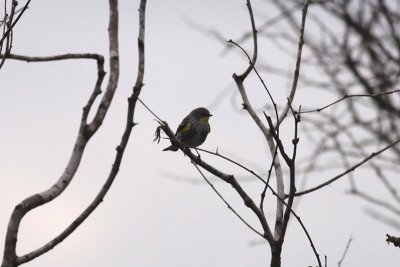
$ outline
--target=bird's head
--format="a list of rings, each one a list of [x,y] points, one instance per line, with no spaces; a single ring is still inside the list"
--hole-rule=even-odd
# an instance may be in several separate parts
[[[210,117],[213,115],[208,111],[209,110],[203,107],[199,107],[201,108],[194,109],[191,113],[192,116],[198,120],[199,120],[204,123],[207,122],[208,122],[209,117]]]

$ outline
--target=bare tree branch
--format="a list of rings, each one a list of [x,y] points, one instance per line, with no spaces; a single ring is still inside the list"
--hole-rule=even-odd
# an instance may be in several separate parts
[[[299,40],[298,44],[297,55],[296,63],[293,80],[292,87],[290,93],[289,92],[288,102],[282,112],[277,123],[278,124],[282,123],[288,112],[291,104],[292,104],[297,88],[298,79],[299,79],[301,60],[302,62],[302,50],[304,42],[304,33],[308,7],[309,3],[309,0],[305,0],[302,11],[302,19],[301,23]]]
[[[274,196],[280,201],[281,201],[284,206],[290,211],[299,223],[307,237],[315,255],[316,255],[317,261],[320,263],[319,255],[316,249],[309,233],[301,219],[292,208],[288,208],[288,204],[283,199],[279,197],[277,193],[262,177],[252,170],[234,160],[223,155],[217,150],[217,152],[214,152],[199,148],[195,149],[212,155],[217,156],[232,163],[248,172],[259,180],[265,184],[265,186],[269,188]],[[171,142],[178,143],[182,146],[179,142],[174,136],[169,136]],[[159,117],[146,105],[144,105],[149,111],[151,113],[158,119]],[[155,141],[160,139],[158,130],[157,129]],[[165,122],[158,120],[161,125],[165,124]],[[183,146],[184,149],[188,147]],[[184,153],[186,152],[181,149]],[[321,266],[321,264],[318,265]],[[260,208],[262,211],[261,207]]]
[[[242,217],[237,212],[224,198],[218,191],[210,181],[206,177],[199,167],[193,162],[192,162],[195,167],[203,178],[212,189],[225,204],[227,205],[228,209],[232,211],[239,219],[241,221],[250,229],[255,233],[263,238],[265,236],[258,231],[252,226]]]
[[[97,71],[98,75],[96,83],[91,95],[87,103],[83,109],[83,114],[81,120],[81,127],[86,127],[87,122],[87,118],[94,102],[98,95],[102,94],[101,87],[102,83],[106,74],[104,67],[104,58],[102,55],[90,53],[75,53],[73,54],[70,53],[66,54],[50,56],[45,56],[41,57],[33,56],[35,57],[29,56],[12,54],[6,55],[0,55],[1,57],[5,57],[9,59],[24,61],[28,62],[45,62],[66,60],[77,59],[92,59],[96,60],[97,64]]]
[[[310,110],[303,111],[300,113],[310,113],[323,111],[323,110],[328,108],[346,99],[353,98],[359,98],[363,97],[374,98],[387,95],[398,93],[400,92],[400,89],[399,89],[391,91],[378,93],[368,94],[357,94],[345,95],[339,99],[331,103],[320,108],[318,108]]]
[[[382,153],[390,148],[391,148],[400,142],[400,139],[392,143],[377,151],[372,153],[372,154],[350,168],[325,182],[319,185],[309,189],[299,192],[296,193],[295,196],[301,196],[310,193],[326,186],[339,179],[340,178],[353,171],[358,167],[369,161],[371,159]]]
[[[200,157],[195,155],[191,152],[190,148],[179,142],[176,138],[173,132],[169,127],[167,123],[163,121],[159,121],[160,126],[157,128],[155,140],[159,140],[160,136],[160,129],[167,135],[171,142],[173,144],[179,147],[196,165],[200,166],[212,174],[218,177],[232,186],[242,199],[244,202],[245,206],[252,210],[259,220],[264,232],[263,236],[270,242],[273,242],[274,239],[271,231],[269,226],[263,213],[257,206],[247,193],[244,190],[237,181],[234,176],[222,172],[218,170],[212,166],[203,161]]]
[[[4,51],[4,54],[7,55],[11,52],[12,46],[12,39],[13,35],[12,33],[13,29],[22,16],[28,8],[29,4],[30,4],[31,0],[28,0],[25,4],[23,8],[19,10],[16,10],[17,4],[18,6],[18,1],[14,0],[12,0],[12,5],[10,13],[10,15],[7,14],[7,8],[5,5],[5,15],[3,21],[4,25],[3,26],[3,34],[1,39],[0,40],[0,54],[2,54],[3,53],[3,49],[4,41],[6,41],[6,45]],[[7,57],[1,57],[0,65],[0,69],[1,69],[5,62],[6,58]],[[18,12],[18,16],[17,16],[14,21],[14,15],[17,14]],[[5,0],[5,4],[6,6],[6,2]]]
[[[90,138],[98,129],[102,122],[110,104],[118,83],[119,69],[118,31],[118,0],[110,0],[109,40],[110,56],[110,76],[108,85],[95,117],[89,126],[85,122],[88,114],[98,90],[98,83],[96,83],[95,90],[89,100],[83,112],[81,123],[72,154],[64,172],[55,184],[48,189],[40,193],[35,194],[27,198],[17,205],[13,211],[7,229],[2,267],[13,267],[20,263],[19,258],[16,254],[16,247],[19,227],[22,219],[29,211],[51,201],[60,195],[70,183],[73,178],[75,173],[79,166],[85,148]],[[98,76],[98,82],[102,80],[102,78]]]
[[[247,96],[247,94],[243,84],[245,79],[253,68],[261,81],[269,96],[271,100],[274,105],[275,112],[278,120],[278,116],[275,103],[273,98],[270,92],[266,86],[263,80],[256,70],[254,66],[257,58],[257,30],[256,30],[252,11],[250,1],[247,1],[247,6],[249,10],[249,14],[251,19],[254,47],[253,55],[253,59],[251,61],[249,56],[245,50],[239,45],[231,40],[229,41],[237,46],[245,53],[249,60],[249,65],[245,72],[241,75],[233,74],[233,79],[234,79],[240,93],[243,101],[243,105],[266,138],[269,148],[271,155],[273,155],[276,148],[273,139],[264,123],[261,120],[254,110]],[[277,184],[277,191],[278,195],[282,198],[284,197],[284,187],[282,169],[278,157],[275,157],[274,166]],[[280,234],[281,225],[283,216],[283,204],[277,199],[276,217],[275,222],[275,237],[278,237]]]
[[[127,119],[124,133],[123,134],[120,143],[117,148],[117,153],[110,173],[104,185],[90,205],[60,234],[40,248],[23,256],[19,257],[17,263],[21,264],[31,260],[47,252],[61,242],[73,232],[82,222],[88,218],[90,214],[94,211],[103,200],[106,194],[117,176],[124,152],[129,140],[132,129],[135,124],[133,120],[135,105],[143,85],[144,71],[144,48],[145,12],[146,0],[141,0],[139,11],[140,16],[139,31],[138,44],[139,58],[138,62],[139,66],[137,75],[137,79],[131,96],[128,100],[128,106]]]
[[[345,249],[341,258],[338,262],[338,267],[342,267],[341,266],[346,256],[349,249],[350,245],[353,240],[352,236],[350,236],[347,242]]]

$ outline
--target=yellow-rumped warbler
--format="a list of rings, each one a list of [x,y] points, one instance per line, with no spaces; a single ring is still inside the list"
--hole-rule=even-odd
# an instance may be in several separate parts
[[[185,117],[178,127],[175,136],[177,140],[186,145],[190,147],[196,147],[201,145],[205,140],[207,136],[210,131],[210,126],[207,120],[213,115],[205,108],[201,107],[197,108],[190,112],[190,114]],[[162,150],[165,151],[170,150],[173,151],[177,151],[179,147],[173,144],[172,145]]]

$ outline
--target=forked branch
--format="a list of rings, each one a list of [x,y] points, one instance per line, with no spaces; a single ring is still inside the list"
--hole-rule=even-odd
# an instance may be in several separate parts
[[[133,120],[135,109],[135,105],[143,85],[144,73],[144,43],[145,21],[145,14],[146,0],[141,0],[139,11],[140,20],[139,27],[138,48],[139,54],[137,79],[131,96],[128,100],[128,107],[126,124],[124,133],[123,134],[120,143],[117,148],[116,156],[111,170],[105,183],[95,198],[85,210],[60,234],[40,248],[25,255],[18,258],[17,263],[21,264],[31,260],[45,253],[60,243],[71,234],[76,228],[80,226],[99,205],[103,200],[118,174],[122,159],[131,134],[132,129],[135,124]]]
[[[44,252],[36,250],[36,254],[21,258],[16,255],[16,248],[20,224],[24,216],[30,211],[38,207],[51,201],[60,195],[66,188],[72,180],[79,166],[86,146],[91,137],[98,129],[102,123],[109,107],[118,84],[119,70],[118,28],[118,0],[109,0],[110,7],[109,28],[110,75],[107,87],[95,116],[91,124],[86,123],[87,116],[97,95],[100,94],[99,89],[104,76],[104,72],[99,71],[98,79],[95,86],[95,89],[89,99],[83,111],[81,123],[72,153],[64,171],[58,180],[48,189],[40,193],[35,194],[25,199],[15,207],[10,218],[7,230],[4,249],[4,254],[2,267],[14,267],[32,259],[32,256],[39,255],[52,248],[43,248]]]

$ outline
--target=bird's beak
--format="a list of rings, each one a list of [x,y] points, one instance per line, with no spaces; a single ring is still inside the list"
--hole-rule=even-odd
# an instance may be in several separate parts
[[[211,117],[214,115],[210,114],[207,116]]]

